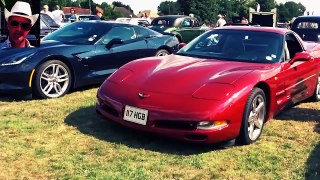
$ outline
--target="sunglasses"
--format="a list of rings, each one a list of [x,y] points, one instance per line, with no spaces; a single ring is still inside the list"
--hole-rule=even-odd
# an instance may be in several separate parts
[[[31,28],[31,24],[30,23],[26,23],[15,21],[14,20],[10,22],[11,27],[16,28],[20,25],[20,27],[24,30],[30,30]]]

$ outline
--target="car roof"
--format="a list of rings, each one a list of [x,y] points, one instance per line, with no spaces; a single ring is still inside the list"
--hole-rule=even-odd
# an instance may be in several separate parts
[[[217,29],[236,30],[243,30],[256,31],[267,32],[271,32],[281,34],[286,34],[287,32],[291,32],[293,31],[283,28],[266,27],[265,27],[245,26],[222,26],[224,27],[214,28]]]
[[[309,19],[320,20],[320,16],[300,16],[295,19]]]
[[[165,16],[161,16],[154,18],[157,19],[174,19],[186,17],[190,17],[191,18],[190,16],[182,15],[163,15]]]

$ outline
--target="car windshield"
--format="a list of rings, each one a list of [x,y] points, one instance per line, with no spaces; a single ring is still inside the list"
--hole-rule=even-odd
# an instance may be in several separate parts
[[[283,46],[283,36],[279,34],[270,32],[253,31],[243,30],[226,30],[220,29],[222,30],[216,30],[210,31],[198,37],[192,41],[186,46],[180,50],[179,50],[177,54],[187,56],[203,58],[212,59],[219,59],[223,60],[243,62],[264,63],[272,63],[279,62],[281,58]]]
[[[52,40],[59,41],[66,44],[75,44],[88,45],[92,45],[96,42],[105,34],[111,29],[111,25],[107,24],[108,23],[90,22],[76,22],[67,25],[60,29],[46,36],[43,40]]]

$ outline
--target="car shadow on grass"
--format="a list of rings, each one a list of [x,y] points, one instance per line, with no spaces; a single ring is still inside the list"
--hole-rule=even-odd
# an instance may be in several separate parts
[[[218,144],[212,145],[204,145],[192,144],[170,139],[164,137],[138,131],[133,130],[116,123],[110,120],[106,120],[101,116],[96,113],[94,105],[89,107],[81,108],[74,112],[68,115],[65,120],[66,124],[77,128],[81,132],[95,137],[102,140],[112,143],[122,144],[134,148],[143,149],[147,149],[153,151],[171,154],[182,155],[187,155],[198,154],[212,151],[217,150],[225,149],[233,145],[234,145],[234,141],[230,141]]]
[[[23,101],[32,100],[32,96],[31,94],[29,95],[9,95],[1,94],[0,97],[0,102],[16,102]]]
[[[305,108],[298,108],[294,107],[296,108],[291,108],[283,111],[275,117],[277,118],[275,119],[284,120],[289,120],[305,122],[308,121],[316,121],[317,123],[314,128],[315,132],[320,134],[320,110],[311,109]],[[316,180],[320,179],[320,142],[319,140],[315,147],[310,154],[306,163],[306,166],[305,179]]]

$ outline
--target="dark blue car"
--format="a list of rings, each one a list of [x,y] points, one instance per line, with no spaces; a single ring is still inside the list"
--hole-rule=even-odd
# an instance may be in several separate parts
[[[83,21],[70,24],[44,37],[39,48],[9,48],[0,50],[0,93],[30,93],[37,98],[54,98],[62,96],[68,92],[71,88],[76,88],[91,84],[101,83],[107,76],[126,63],[135,59],[150,56],[161,56],[175,53],[178,49],[178,40],[173,36],[163,35],[147,28],[128,24],[98,21]]]

